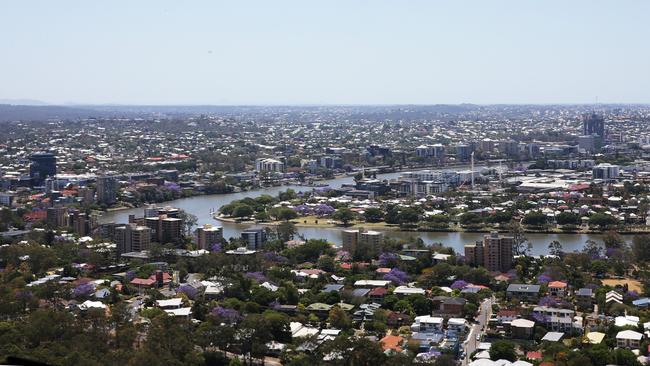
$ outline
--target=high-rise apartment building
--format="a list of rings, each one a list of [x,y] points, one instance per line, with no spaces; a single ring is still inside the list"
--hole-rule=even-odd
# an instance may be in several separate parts
[[[117,227],[115,229],[115,239],[117,246],[117,250],[118,256],[124,253],[146,250],[149,249],[151,240],[151,229],[145,226],[141,226],[134,224],[126,224],[128,225]]]
[[[492,272],[506,272],[511,269],[513,260],[513,254],[514,238],[512,237],[499,235],[496,231],[484,236],[483,241],[478,241],[474,244],[465,245],[465,258],[469,265],[482,266]]]
[[[118,183],[116,178],[112,176],[98,176],[96,183],[96,188],[97,202],[101,204],[111,205],[117,201],[117,197]]]
[[[179,242],[182,237],[183,220],[175,217],[169,217],[166,215],[161,215],[154,217],[148,217],[144,219],[145,226],[149,227],[152,232],[152,240],[156,240],[157,242],[162,244]]]
[[[46,218],[46,222],[51,226],[56,228],[59,227],[65,227],[69,225],[68,219],[68,215],[67,208],[63,207],[51,207],[47,209]]]
[[[342,230],[342,249],[353,255],[360,255],[364,257],[372,257],[380,252],[380,250],[383,243],[384,236],[382,232],[374,231],[350,230]]]
[[[199,250],[200,249],[210,250],[214,244],[219,244],[223,239],[223,228],[210,225],[211,224],[205,224],[205,225],[196,229],[197,246]]]
[[[359,230],[342,230],[342,249],[349,253],[353,253],[356,249],[358,245],[359,237]]]

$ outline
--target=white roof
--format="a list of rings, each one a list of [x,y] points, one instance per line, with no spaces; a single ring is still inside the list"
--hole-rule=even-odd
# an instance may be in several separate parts
[[[543,337],[541,340],[544,341],[556,342],[560,340],[564,335],[564,333],[560,332],[547,332]]]
[[[354,283],[354,286],[366,286],[379,287],[383,287],[388,286],[391,282],[392,281],[384,280],[359,280]]]
[[[625,330],[617,333],[616,338],[619,339],[637,340],[641,340],[643,338],[643,334],[632,330]]]
[[[522,328],[530,328],[534,327],[535,323],[536,322],[525,319],[516,319],[511,322],[511,326]]]
[[[182,298],[171,298],[173,299],[157,300],[156,299],[156,304],[157,306],[162,308],[171,307],[177,307],[181,306],[182,302]]]
[[[421,288],[415,287],[401,286],[399,286],[394,289],[393,293],[396,294],[419,294],[423,295],[425,294],[425,290]]]
[[[274,285],[267,281],[263,283],[260,286],[265,288],[269,290],[270,291],[274,292],[278,290],[279,288],[279,287]]]
[[[80,309],[85,310],[92,308],[105,309],[106,305],[99,301],[95,301],[87,300],[80,304],[79,307]]]
[[[438,324],[442,324],[443,322],[443,318],[439,317],[435,317],[427,315],[422,315],[424,316],[419,316],[415,317],[415,323],[423,323]]]
[[[463,318],[451,318],[449,319],[448,320],[448,326],[455,325],[453,326],[458,326],[463,325],[463,326],[467,324],[467,320]]]
[[[291,322],[290,324],[291,334],[292,332],[292,337],[302,337],[311,336],[319,333],[319,330],[316,328],[306,326],[299,322]]]
[[[184,307],[186,308],[173,309],[169,309],[165,310],[166,313],[171,316],[189,316],[191,313],[191,307]]]
[[[638,326],[639,321],[639,317],[626,315],[627,316],[617,316],[615,319],[615,326],[620,327],[630,326],[634,326],[634,327]]]
[[[489,359],[481,358],[476,360],[469,363],[469,366],[533,366],[533,364],[528,362],[519,360],[514,362],[511,362],[507,360],[502,359],[495,361]]]

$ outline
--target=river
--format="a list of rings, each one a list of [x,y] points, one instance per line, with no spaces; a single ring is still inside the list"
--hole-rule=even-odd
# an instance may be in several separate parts
[[[238,237],[242,230],[259,225],[221,222],[214,220],[211,215],[211,211],[216,211],[222,206],[236,200],[248,197],[256,197],[263,194],[276,195],[280,192],[290,188],[299,191],[310,191],[312,187],[288,185],[287,186],[264,188],[238,193],[198,196],[170,201],[160,205],[180,208],[197,216],[199,226],[208,223],[223,226],[225,238]],[[446,232],[409,232],[389,230],[385,232],[387,236],[401,238],[422,238],[426,244],[439,243],[453,248],[458,252],[462,252],[464,245],[481,239],[484,233]],[[573,251],[582,249],[586,241],[590,239],[602,244],[602,235],[598,234],[536,234],[530,233],[525,235],[532,244],[532,254],[537,255],[548,254],[548,244],[552,241],[557,240],[562,244],[564,251]],[[313,238],[324,239],[336,244],[341,244],[341,229],[333,228],[299,227],[298,232],[306,238]],[[123,223],[127,222],[129,214],[133,214],[139,217],[143,216],[144,207],[103,213],[99,220],[101,224],[110,222]],[[321,182],[334,187],[339,187],[344,184],[353,182],[353,177],[342,177]],[[383,179],[393,179],[398,177],[403,173],[397,173],[378,174],[377,177]]]

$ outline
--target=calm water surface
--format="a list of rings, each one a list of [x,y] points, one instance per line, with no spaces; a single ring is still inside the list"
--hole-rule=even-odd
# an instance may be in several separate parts
[[[226,223],[217,221],[212,218],[211,213],[234,200],[250,197],[257,197],[263,194],[275,195],[289,188],[299,191],[311,191],[313,187],[295,186],[282,186],[254,190],[245,192],[217,195],[198,196],[170,201],[160,205],[176,207],[184,210],[197,216],[199,226],[208,223],[223,226],[225,238],[239,236],[242,230],[252,227],[260,227],[259,225]],[[464,245],[481,239],[484,233],[440,232],[418,232],[386,231],[386,236],[400,238],[413,238],[420,237],[428,244],[439,242],[462,253]],[[554,240],[558,240],[566,251],[580,250],[589,239],[602,243],[602,235],[598,234],[526,234],[527,239],[533,244],[532,253],[536,255],[548,253],[548,244]],[[306,238],[313,238],[324,239],[337,244],[341,243],[341,230],[337,228],[307,228],[298,228],[298,232]],[[127,223],[129,214],[134,214],[139,217],[143,215],[144,208],[131,209],[104,213],[100,219],[100,223],[114,222],[119,223]],[[339,187],[343,184],[353,183],[353,177],[343,177],[322,182],[334,187]],[[379,179],[393,179],[399,177],[401,172],[377,175]]]

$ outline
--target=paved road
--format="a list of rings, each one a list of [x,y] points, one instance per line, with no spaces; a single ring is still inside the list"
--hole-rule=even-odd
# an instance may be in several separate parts
[[[487,328],[487,324],[492,312],[492,306],[494,298],[486,299],[480,304],[479,313],[475,319],[479,322],[472,325],[468,334],[466,341],[463,346],[463,349],[465,353],[465,357],[462,359],[461,366],[466,366],[470,361],[469,357],[477,348],[480,342],[477,338],[477,335],[482,335]]]

